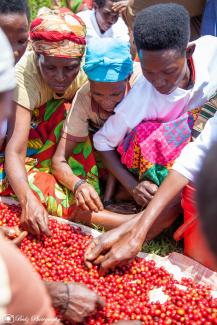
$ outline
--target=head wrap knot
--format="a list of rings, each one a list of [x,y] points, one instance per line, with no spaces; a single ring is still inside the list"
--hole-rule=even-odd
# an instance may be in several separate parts
[[[130,46],[128,42],[117,39],[107,38],[101,39],[91,39],[88,44],[87,49],[85,61],[84,70],[90,80],[94,81],[103,82],[116,82],[121,81],[127,79],[132,72],[133,68],[133,63],[131,57],[130,50]]]
[[[48,10],[41,13],[37,18],[32,21],[30,28],[30,38],[33,48],[36,53],[40,53],[47,56],[63,57],[68,58],[73,58],[82,57],[84,53],[86,43],[85,39],[86,33],[86,27],[82,20],[77,16],[69,10],[65,8],[63,8],[56,10]]]

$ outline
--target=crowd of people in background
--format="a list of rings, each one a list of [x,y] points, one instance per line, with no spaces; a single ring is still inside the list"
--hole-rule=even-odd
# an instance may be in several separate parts
[[[216,210],[216,176],[215,163],[217,155],[217,107],[213,104],[217,88],[217,60],[216,17],[211,7],[215,4],[208,0],[202,23],[201,37],[191,43],[191,28],[189,12],[182,6],[175,3],[160,3],[143,9],[139,0],[130,1],[96,0],[91,3],[70,3],[71,9],[58,7],[54,9],[41,8],[36,18],[31,21],[26,0],[0,0],[0,108],[0,195],[14,198],[19,201],[22,210],[20,240],[28,233],[50,235],[48,214],[89,225],[96,224],[108,230],[91,242],[85,253],[85,262],[88,268],[94,263],[99,264],[102,275],[136,256],[145,241],[154,238],[173,224],[181,210],[181,191],[190,182],[197,190],[198,205],[205,234],[209,237],[211,250],[217,255],[217,247],[215,238]],[[52,306],[64,311],[62,316],[69,321],[82,322],[86,316],[104,305],[101,297],[80,284],[53,283],[40,281],[29,264],[10,242],[0,238],[0,287],[3,294],[0,303],[0,316],[6,314],[38,315],[42,318],[53,319],[52,324],[59,324],[59,320],[55,318]],[[138,5],[138,12],[132,11],[130,5]],[[118,324],[140,324],[136,322],[122,321]],[[23,291],[27,279],[32,285]],[[1,231],[7,236],[7,228]],[[213,19],[207,18],[212,11]]]

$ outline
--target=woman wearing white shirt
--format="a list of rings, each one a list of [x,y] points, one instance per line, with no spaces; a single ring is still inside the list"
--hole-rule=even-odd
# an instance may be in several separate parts
[[[162,4],[147,8],[137,15],[134,31],[134,36],[140,58],[143,74],[123,101],[116,107],[114,115],[109,118],[102,128],[94,135],[94,146],[101,154],[104,164],[130,194],[139,205],[146,206],[152,198],[160,184],[166,175],[173,162],[178,156],[182,148],[186,145],[185,132],[189,136],[193,122],[190,126],[188,118],[183,125],[181,118],[187,115],[189,111],[204,104],[215,92],[217,88],[217,62],[216,58],[217,52],[217,38],[210,36],[203,37],[194,42],[189,44],[190,34],[190,20],[187,11],[181,6],[174,4]],[[157,137],[158,131],[161,127],[163,131]],[[117,147],[121,157],[115,152]],[[148,129],[154,130],[151,134]],[[150,139],[154,139],[151,143]]]
[[[124,22],[124,20],[119,16],[119,12],[113,10],[113,6],[116,1],[114,0],[94,0],[93,4],[94,10],[87,10],[80,12],[77,14],[84,22],[87,28],[87,32],[86,36],[88,41],[92,38],[104,38],[108,37],[120,39],[124,41],[129,41],[129,37],[128,28]],[[100,47],[100,41],[99,44]]]

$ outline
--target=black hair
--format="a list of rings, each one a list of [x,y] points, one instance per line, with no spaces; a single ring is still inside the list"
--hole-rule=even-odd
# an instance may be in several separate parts
[[[190,17],[188,11],[181,5],[173,3],[169,3],[167,4],[161,4],[150,6],[138,13],[135,20],[134,31],[134,37],[136,45],[138,50],[149,50],[153,51],[158,50],[174,49],[181,50],[182,54],[184,52],[190,39]]]
[[[28,21],[30,16],[28,4],[27,0],[0,0],[0,14],[26,14],[28,19]]]
[[[197,197],[198,211],[202,226],[202,229],[206,237],[206,239],[211,249],[217,258],[217,170],[216,166],[217,160],[217,141],[210,149],[207,154],[204,160],[201,171],[198,176],[196,181]]]
[[[95,0],[93,1],[97,4],[98,8],[103,8],[105,5],[107,0]],[[113,2],[117,2],[121,0],[119,0],[110,0]]]

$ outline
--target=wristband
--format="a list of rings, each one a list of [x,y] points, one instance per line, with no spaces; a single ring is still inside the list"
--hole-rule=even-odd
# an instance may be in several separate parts
[[[86,181],[82,179],[80,179],[74,186],[73,193],[75,196],[76,192],[81,185],[86,183]]]

